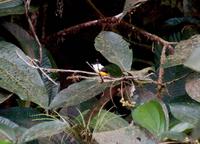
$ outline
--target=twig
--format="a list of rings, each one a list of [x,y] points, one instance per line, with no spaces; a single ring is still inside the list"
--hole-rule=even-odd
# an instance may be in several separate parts
[[[36,62],[34,60],[27,56],[27,57],[30,61],[32,64],[28,63],[16,50],[16,53],[21,60],[22,58],[23,62],[24,62],[29,66],[33,68],[37,69],[46,77],[54,84],[57,85],[57,83],[52,79],[51,78],[51,77],[46,74],[42,68],[38,66]]]
[[[163,65],[165,64],[166,60],[166,50],[167,46],[165,44],[162,49],[160,60],[159,77],[158,75],[157,86],[157,97],[160,98],[161,98],[161,95],[163,87],[163,82],[164,70]]]
[[[39,61],[41,65],[42,59],[42,46],[38,37],[35,31],[35,29],[31,20],[29,16],[29,11],[31,0],[24,0],[25,10],[25,14],[29,24],[30,28],[31,31],[34,37],[34,38],[36,41],[39,47]]]
[[[98,74],[94,72],[90,72],[78,70],[73,70],[59,69],[48,68],[44,68],[37,66],[34,65],[28,62],[16,51],[17,54],[19,58],[29,66],[35,69],[39,69],[47,72],[51,72],[56,73],[57,72],[72,73],[78,73],[91,75],[98,76]],[[33,61],[32,59],[31,61]]]

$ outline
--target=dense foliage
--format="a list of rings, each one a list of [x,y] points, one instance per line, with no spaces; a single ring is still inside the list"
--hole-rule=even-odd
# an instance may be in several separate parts
[[[35,0],[0,0],[0,7],[0,124],[0,144],[14,144],[31,143],[35,144],[58,143],[74,144],[83,143],[114,144],[118,143],[131,144],[154,144],[163,142],[180,143],[199,143],[200,135],[200,80],[200,65],[199,61],[200,49],[200,8],[197,0],[123,0],[106,2],[97,0],[81,2],[72,2],[72,0],[39,1]],[[87,15],[84,20],[76,14]]]

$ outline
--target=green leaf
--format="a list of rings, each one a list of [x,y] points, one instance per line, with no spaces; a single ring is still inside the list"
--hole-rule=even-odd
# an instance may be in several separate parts
[[[121,68],[122,71],[128,71],[131,69],[132,61],[133,57],[132,50],[129,49],[129,43],[124,40],[121,36],[113,32],[105,31],[103,31],[96,37],[95,42],[95,46],[96,50],[100,52],[108,61],[117,65]]]
[[[25,130],[25,128],[21,127],[15,123],[6,118],[0,116],[0,133],[2,133],[4,135],[10,140],[14,142],[18,141],[17,140],[17,137],[21,135],[20,134],[24,132]]]
[[[71,85],[67,88],[63,90],[59,93],[56,96],[53,100],[51,104],[50,103],[50,108],[60,107],[65,106],[71,106],[76,105],[88,100],[97,95],[101,93],[109,86],[110,86],[110,83],[102,82],[104,83],[98,82],[100,81],[95,79],[93,80],[84,80],[80,82],[76,83],[75,83]]]
[[[2,25],[6,30],[10,32],[11,35],[15,37],[15,38],[18,42],[20,46],[26,54],[32,58],[37,59],[39,59],[39,46],[35,39],[25,30],[21,27],[16,24],[7,22],[4,22]],[[46,76],[43,76],[42,79],[44,83],[51,101],[53,98],[57,93],[59,88],[59,85],[60,84],[56,85],[49,80]],[[49,53],[47,49],[43,48],[42,56],[42,60],[41,67],[50,68],[54,67],[55,65],[50,53]],[[54,78],[58,78],[56,74],[49,73],[51,74],[47,74],[53,79]]]
[[[19,5],[23,4],[23,0],[0,0],[0,9],[9,8],[15,7]]]
[[[138,127],[136,126],[128,126],[130,127],[121,128],[116,130],[103,132],[95,133],[93,133],[93,138],[100,144],[156,144],[157,142],[151,137]]]
[[[132,116],[134,121],[140,125],[148,130],[148,131],[157,136],[161,135],[164,132],[168,130],[168,117],[166,113],[165,114],[164,109],[160,102],[156,101],[157,100],[153,100],[139,106],[134,110],[132,112]]]
[[[193,36],[190,40],[190,45],[187,45],[187,48],[190,49],[191,49],[192,53],[189,53],[189,59],[188,57],[184,64],[186,67],[190,67],[189,68],[194,70],[200,72],[200,62],[199,64],[200,58],[199,59],[200,51],[200,35],[197,35]]]
[[[200,105],[196,103],[183,102],[181,103],[171,103],[170,105],[170,109],[173,116],[179,120],[183,122],[187,122],[194,125],[197,124],[200,119]]]
[[[108,72],[110,76],[111,75],[113,77],[119,77],[123,75],[123,74],[120,68],[115,64],[108,64],[110,65],[106,65],[105,68]]]
[[[0,140],[0,144],[12,144],[10,141],[6,140]]]
[[[63,131],[70,126],[69,125],[67,122],[62,122],[58,120],[53,120],[55,121],[43,122],[38,124],[26,130],[20,138],[19,143],[22,143],[30,141],[38,138],[52,136],[59,133]]]
[[[26,56],[19,48],[12,44],[1,40],[0,45],[0,86],[5,89],[11,92],[15,93],[23,100],[31,101],[42,106],[43,107],[47,107],[48,105],[48,97],[46,89],[42,80],[37,70],[27,65],[21,58],[22,58],[28,62],[29,61]]]

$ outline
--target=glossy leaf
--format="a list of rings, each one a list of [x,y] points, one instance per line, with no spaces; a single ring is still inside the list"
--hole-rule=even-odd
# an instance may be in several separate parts
[[[170,104],[170,109],[173,116],[179,120],[183,122],[187,122],[194,125],[197,124],[200,119],[200,105],[196,103],[188,103],[190,102],[186,103],[187,102],[183,103],[185,102],[181,103],[174,103]]]
[[[131,68],[132,60],[133,58],[132,54],[132,50],[129,49],[129,43],[124,40],[121,36],[113,32],[105,31],[103,31],[96,37],[95,42],[95,46],[96,50],[100,52],[108,61],[117,65],[121,68],[122,71],[129,71]]]
[[[100,144],[155,144],[157,143],[154,139],[150,137],[143,131],[138,127],[136,126],[128,126],[130,127],[121,128],[116,130],[103,132],[95,133],[93,133],[93,138]]]
[[[189,49],[193,50],[192,51],[192,53],[190,53],[189,58],[187,58],[184,64],[185,66],[190,68],[196,71],[200,72],[200,62],[199,64],[200,59],[199,54],[200,56],[200,35],[197,35],[193,36],[190,40],[190,47],[186,45],[188,48]]]
[[[157,136],[161,135],[164,132],[168,130],[168,117],[164,111],[163,107],[160,102],[156,101],[157,100],[153,100],[139,106],[134,110],[132,112],[132,116],[134,121],[140,125],[148,130],[148,131]]]
[[[9,91],[17,94],[22,100],[26,100],[31,101],[40,105],[43,107],[47,107],[48,103],[48,96],[46,90],[46,89],[37,70],[27,65],[20,57],[21,57],[28,62],[28,60],[26,56],[19,48],[12,44],[7,42],[1,41],[0,44],[0,86],[5,89]]]
[[[0,9],[9,8],[10,8],[23,4],[23,0],[1,0],[0,3]]]
[[[102,84],[99,80],[93,79],[95,80],[84,80],[80,82],[76,83],[75,83],[71,85],[67,88],[63,90],[59,93],[56,96],[53,100],[51,104],[50,103],[50,108],[60,107],[65,106],[71,106],[79,104],[85,101],[90,99],[95,96],[101,93],[109,86],[110,86],[110,83],[103,82]]]
[[[22,143],[30,141],[38,138],[52,136],[59,133],[63,131],[70,126],[69,125],[67,122],[62,122],[58,120],[53,120],[55,121],[43,122],[38,124],[26,130],[21,137],[19,141],[19,143]]]

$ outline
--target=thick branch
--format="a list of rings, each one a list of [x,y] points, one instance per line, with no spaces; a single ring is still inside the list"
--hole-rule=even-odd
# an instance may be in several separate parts
[[[103,19],[95,20],[87,22],[73,26],[60,31],[48,37],[44,40],[44,43],[47,43],[51,41],[51,42],[56,40],[57,38],[61,37],[65,37],[69,35],[77,34],[79,32],[83,29],[91,27],[100,27],[105,30],[111,30],[116,26],[121,26],[126,28],[130,31],[137,33],[139,35],[143,36],[143,37],[152,41],[163,45],[164,47],[164,44],[169,51],[172,55],[174,51],[172,46],[170,45],[175,43],[173,43],[169,42],[161,38],[156,35],[152,34],[137,27],[124,21],[119,19],[120,18],[114,17],[109,17]]]

